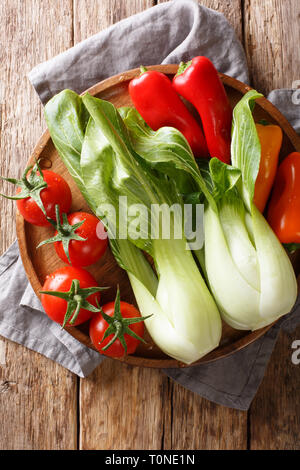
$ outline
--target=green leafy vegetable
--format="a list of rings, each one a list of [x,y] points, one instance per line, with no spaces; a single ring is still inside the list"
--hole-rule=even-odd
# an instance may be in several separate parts
[[[297,296],[297,286],[294,271],[284,249],[264,218],[253,204],[254,189],[260,161],[260,144],[252,114],[256,99],[263,96],[252,89],[241,100],[234,109],[232,140],[232,167],[214,158],[207,162],[199,162],[199,176],[194,179],[198,186],[198,191],[193,192],[190,198],[196,200],[200,192],[207,200],[204,219],[205,241],[204,249],[195,252],[224,320],[234,328],[255,330],[271,323],[291,310]],[[201,191],[204,183],[206,187],[206,192]],[[187,173],[195,175],[186,168]],[[207,190],[211,196],[207,198]]]
[[[247,93],[234,109],[232,140],[232,167],[214,158],[208,163],[197,165],[187,142],[180,132],[168,126],[153,132],[134,108],[122,108],[118,111],[111,103],[86,95],[82,98],[67,89],[52,99],[46,106],[46,117],[52,139],[62,158],[94,213],[102,220],[108,231],[112,251],[119,265],[127,271],[141,314],[146,317],[145,324],[156,344],[167,354],[186,363],[191,363],[209,352],[219,344],[221,333],[221,322],[217,307],[198,269],[183,232],[181,215],[184,202],[198,203],[205,202],[204,226],[205,234],[205,248],[195,252],[224,320],[234,328],[255,330],[269,324],[289,311],[295,302],[297,290],[295,275],[286,253],[264,218],[253,204],[254,189],[260,161],[260,145],[252,115],[255,100],[261,96],[254,89]],[[162,219],[170,217],[171,227],[169,237],[164,237]],[[156,274],[152,269],[142,252],[150,254],[155,262]],[[153,206],[158,207],[158,212],[153,214]]]
[[[255,90],[249,90],[237,104],[234,109],[233,114],[232,139],[231,148],[231,155],[232,165],[241,170],[243,183],[242,188],[243,196],[246,204],[249,209],[254,195],[255,184],[259,169],[261,149],[261,146],[252,115],[252,111],[255,105],[255,99],[264,96]]]
[[[297,287],[295,276],[292,266],[281,244],[264,218],[253,203],[254,188],[260,160],[260,146],[252,114],[255,99],[262,96],[251,89],[234,108],[234,116],[232,138],[232,163],[238,169],[234,169],[212,159],[210,163],[208,172],[211,181],[207,186],[216,199],[217,211],[209,203],[205,212],[205,266],[210,287],[224,320],[234,328],[255,330],[269,324],[290,311],[296,299]]]
[[[64,105],[60,106],[59,113],[55,106],[46,108],[46,114],[51,136],[62,158],[67,165],[86,199],[97,216],[101,218],[108,230],[111,247],[117,261],[127,272],[142,315],[151,317],[146,319],[145,324],[153,339],[164,352],[186,363],[191,363],[215,348],[219,342],[221,334],[221,320],[215,303],[198,269],[184,236],[181,217],[182,201],[181,193],[188,190],[189,185],[196,187],[193,181],[199,179],[198,169],[186,140],[175,129],[169,128],[154,135],[142,122],[142,137],[133,121],[138,122],[137,116],[129,122],[128,115],[124,120],[112,104],[87,95],[82,98],[73,96],[72,114],[76,122],[76,128],[84,129],[84,137],[74,154],[73,132],[69,130],[68,111],[64,112]],[[141,230],[140,237],[135,238],[130,228],[136,227],[136,214],[129,215],[128,220],[122,220],[123,202],[119,205],[120,198],[130,206],[142,206],[138,219]],[[161,218],[167,215],[166,207],[174,205],[170,216],[171,228],[169,240],[163,237]],[[156,276],[141,250],[148,252],[154,259],[157,272]],[[69,99],[69,92],[62,92],[59,103]],[[91,117],[86,123],[86,115],[82,111],[82,103]],[[159,208],[158,214],[152,215],[153,204]],[[204,191],[210,197],[201,177],[200,183]],[[181,178],[174,178],[181,170]],[[156,237],[151,236],[154,227]],[[66,111],[71,106],[67,102]],[[172,161],[176,162],[174,170]]]
[[[69,171],[82,194],[95,214],[97,215],[97,204],[94,200],[93,196],[93,192],[89,192],[88,188],[83,180],[81,164],[81,156],[82,146],[88,122],[90,117],[82,101],[82,97],[70,90],[64,90],[50,100],[45,107],[45,117],[52,140],[61,158]],[[153,295],[156,291],[157,285],[157,281],[151,268],[140,251],[126,239],[110,241],[112,250],[117,257],[122,268],[134,274],[149,286],[149,288]],[[91,172],[90,177],[93,177],[95,168],[91,164]],[[126,260],[126,263],[121,264],[120,259]],[[97,182],[97,175],[94,180]]]
[[[129,237],[132,243],[150,254],[154,259],[158,275],[156,292],[154,296],[146,282],[126,267],[127,260],[114,250],[118,263],[127,269],[133,290],[141,312],[143,316],[153,315],[145,321],[147,329],[158,346],[169,355],[189,364],[217,346],[221,333],[221,324],[218,311],[194,261],[191,251],[186,249],[187,245],[183,233],[179,214],[182,202],[174,179],[166,177],[157,157],[151,156],[149,150],[154,145],[150,142],[156,137],[152,132],[144,136],[144,147],[135,135],[126,129],[118,112],[110,103],[85,95],[83,100],[92,118],[88,125],[82,151],[82,166],[85,183],[98,202],[97,212],[99,216],[103,211],[103,204],[113,204],[118,214],[119,208],[116,197],[127,197],[128,204],[142,203],[150,216],[151,205],[156,204],[162,208],[177,203],[171,216],[171,231],[169,239],[164,239],[159,218],[151,220],[152,225],[145,230],[145,237],[137,240]],[[192,161],[192,156],[184,138],[170,127],[164,137],[173,155],[173,159],[182,157],[177,150],[177,140],[181,139]],[[158,227],[157,238],[150,237],[153,222]],[[182,235],[179,239],[173,235],[176,231]],[[129,219],[127,229],[132,221]]]
[[[70,90],[64,90],[52,98],[45,106],[45,118],[53,142],[59,154],[82,194],[88,202],[92,210],[94,210],[93,204],[86,190],[82,177],[80,163],[81,149],[89,116],[85,107],[82,102],[82,98],[74,92]]]

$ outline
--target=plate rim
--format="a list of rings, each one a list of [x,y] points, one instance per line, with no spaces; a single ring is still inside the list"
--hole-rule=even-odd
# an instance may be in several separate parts
[[[278,320],[261,329],[254,331],[230,344],[215,349],[199,360],[191,364],[185,364],[175,359],[169,358],[154,358],[130,355],[114,359],[132,366],[161,369],[164,368],[181,368],[192,367],[202,364],[212,363],[229,356],[251,344],[265,334]],[[21,259],[28,279],[36,295],[40,298],[39,291],[42,287],[28,252],[26,240],[26,231],[25,227],[27,223],[17,210],[16,217],[16,229]],[[296,150],[300,152],[300,138],[291,125],[278,109],[267,99],[267,98],[263,97],[255,100],[280,126]],[[108,88],[130,80],[140,74],[140,68],[134,68],[107,78],[97,83],[80,94],[90,93],[92,95],[97,95]],[[37,159],[51,139],[48,129],[46,129],[38,140],[31,155],[28,160],[27,165],[31,164]],[[231,87],[244,94],[248,91],[252,89],[252,87],[234,78],[224,74],[219,73],[220,78],[225,85]],[[75,327],[65,327],[66,331],[72,336],[86,346],[96,351],[89,338],[85,334]],[[147,66],[147,70],[157,70],[169,75],[173,75],[177,72],[178,64],[167,64],[165,65],[157,65]],[[212,354],[218,351],[218,355]]]

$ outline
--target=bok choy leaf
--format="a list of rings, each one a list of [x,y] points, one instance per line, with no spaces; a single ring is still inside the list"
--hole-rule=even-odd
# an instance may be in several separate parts
[[[153,315],[144,322],[155,343],[167,354],[186,363],[191,363],[218,346],[221,334],[221,321],[217,307],[198,269],[184,236],[181,217],[182,203],[181,193],[183,188],[194,182],[182,172],[182,183],[164,173],[159,163],[155,161],[152,140],[156,137],[149,133],[146,138],[144,150],[139,147],[130,129],[112,104],[87,95],[76,98],[75,114],[84,105],[90,117],[87,124],[84,120],[84,137],[77,149],[80,153],[80,168],[77,157],[72,159],[74,142],[68,137],[75,134],[77,128],[67,134],[67,140],[64,136],[70,126],[67,103],[65,114],[63,103],[69,93],[63,91],[59,99],[60,109],[56,109],[55,102],[46,109],[46,115],[51,135],[61,157],[73,175],[84,196],[92,209],[107,227],[110,239],[110,245],[118,263],[127,271],[142,315]],[[170,129],[159,137],[163,142],[162,147],[182,165],[186,162],[187,173],[197,175],[198,170],[195,166],[191,152],[184,138],[174,129]],[[138,221],[140,236],[136,238],[130,228],[137,224],[136,213],[130,213],[126,220],[122,218],[123,204],[140,210]],[[162,221],[166,216],[170,217],[170,236],[164,239]],[[147,252],[153,257],[157,272],[157,276],[143,254],[142,250]],[[159,208],[158,214],[151,218],[153,205]],[[156,230],[154,238],[152,234],[153,224]],[[173,209],[170,214],[167,209],[170,205]],[[181,152],[185,153],[186,157],[182,158]]]
[[[128,204],[142,204],[146,211],[144,215],[149,231],[148,235],[137,239],[133,238],[128,230],[128,239],[139,248],[149,253],[153,257],[158,275],[157,290],[154,297],[146,284],[130,271],[129,278],[142,315],[153,315],[144,322],[150,334],[158,346],[169,355],[189,364],[198,359],[218,345],[221,333],[221,322],[216,306],[189,250],[183,233],[182,220],[180,216],[182,203],[175,180],[158,171],[152,159],[142,158],[140,149],[132,144],[132,138],[117,110],[110,104],[86,94],[82,99],[91,116],[83,143],[81,164],[83,176],[90,193],[93,192],[95,200],[99,203],[95,212],[100,216],[104,213],[103,204],[110,202],[115,206],[119,221],[120,206],[114,198],[126,197]],[[154,205],[158,205],[162,210],[163,218],[166,214],[163,209],[172,205],[174,209],[170,214],[171,229],[169,238],[163,237],[160,217],[149,219]],[[166,133],[170,148],[176,155],[176,148],[172,141],[172,131]],[[150,236],[154,223],[158,228],[157,237]],[[149,149],[154,135],[150,134],[145,138]],[[119,253],[116,258],[122,266],[126,266],[126,260],[118,258]],[[106,213],[107,225],[110,226],[111,214]],[[119,225],[113,221],[113,227],[117,229],[124,228]],[[132,221],[129,217],[127,228],[129,229]],[[174,236],[175,232],[180,233],[180,237]],[[93,168],[89,167],[93,160]]]
[[[62,160],[66,166],[86,201],[94,213],[97,215],[97,202],[94,197],[93,191],[89,191],[90,188],[85,183],[82,172],[81,161],[81,156],[82,146],[88,122],[90,116],[82,102],[82,98],[74,92],[70,90],[65,90],[52,98],[45,106],[45,117],[52,140]],[[127,271],[133,274],[148,286],[150,292],[154,295],[157,289],[157,280],[151,268],[140,250],[127,240],[123,239],[110,240],[111,247],[116,256],[121,267]],[[91,179],[94,173],[101,170],[93,166],[93,159],[91,159]],[[95,180],[98,181],[96,173]]]
[[[263,216],[253,204],[254,189],[260,161],[260,145],[252,114],[255,99],[263,96],[251,89],[234,108],[232,140],[232,162],[235,169],[212,159],[209,166],[210,185],[208,185],[217,205],[217,211],[208,203],[205,213],[205,266],[210,287],[224,320],[234,328],[255,330],[264,327],[290,311],[296,300],[297,286],[294,270],[284,249]]]
[[[82,194],[88,200],[88,194],[85,189],[85,186],[82,179],[80,163],[81,150],[89,115],[85,107],[82,102],[82,98],[74,92],[70,90],[65,90],[55,96],[45,105],[45,118],[53,142],[59,154]],[[93,211],[92,201],[88,201],[89,205]]]

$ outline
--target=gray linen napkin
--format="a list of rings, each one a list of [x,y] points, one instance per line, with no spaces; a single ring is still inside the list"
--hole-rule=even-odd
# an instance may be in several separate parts
[[[56,57],[34,68],[29,74],[29,78],[44,104],[55,94],[66,87],[81,92],[104,78],[137,66],[164,63],[177,63],[183,60],[188,60],[197,55],[205,55],[212,59],[218,70],[248,83],[248,73],[244,52],[232,28],[223,15],[200,5],[192,0],[173,0],[126,19],[88,39]],[[0,296],[0,334],[43,354],[82,377],[86,376],[104,359],[99,354],[85,347],[48,318],[28,282],[19,255],[16,241],[0,259],[0,274],[2,289]],[[263,338],[241,351],[227,358],[211,364],[176,370],[164,370],[166,374],[187,388],[214,402],[239,409],[248,409],[263,376],[266,365],[275,344],[280,327],[290,331],[300,322],[299,300],[292,313],[273,327]],[[293,105],[291,99],[292,90],[279,90],[271,92],[270,97],[292,123],[296,129],[300,131],[299,106]],[[12,288],[15,293],[11,296]]]

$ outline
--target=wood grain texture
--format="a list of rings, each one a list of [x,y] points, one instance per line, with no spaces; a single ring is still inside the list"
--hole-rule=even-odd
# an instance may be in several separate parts
[[[60,450],[77,449],[77,391],[76,376],[43,356],[24,347],[2,339],[2,347],[0,371],[0,412],[1,416],[0,439],[0,450],[7,450],[50,450],[55,449]]]
[[[291,87],[294,80],[299,79],[300,51],[298,45],[300,34],[299,16],[300,12],[300,1],[294,0],[245,0],[244,9],[244,29],[246,52],[251,75],[252,86],[266,94],[273,89],[283,87]],[[292,340],[300,337],[299,327],[291,337],[281,333],[277,342],[262,384],[254,401],[249,411],[249,434],[248,438],[251,449],[299,449],[300,434],[299,417],[300,413],[298,396],[300,387],[300,369],[291,362],[291,348]]]
[[[166,443],[165,448],[175,449],[224,450],[242,450],[247,449],[247,412],[234,410],[214,404],[171,381],[172,397],[172,412],[171,445]],[[166,435],[166,440],[171,438]]]
[[[71,25],[72,21],[72,1],[68,0],[61,5],[51,2],[35,0],[18,1],[2,0],[0,4],[1,27],[0,32],[0,85],[1,125],[0,129],[1,157],[1,174],[5,176],[9,174],[13,177],[21,176],[27,160],[42,130],[46,127],[42,116],[43,112],[40,102],[26,75],[33,66],[61,52],[72,45]],[[11,201],[1,200],[0,232],[6,235],[0,239],[0,246],[1,254],[15,238],[15,204]],[[1,189],[8,194],[12,194],[14,190],[8,183],[1,185]]]
[[[26,75],[34,65],[51,57],[72,45],[72,2],[68,0],[62,3],[36,0],[1,0],[0,5],[1,26],[0,31],[0,99],[2,119],[0,131],[1,153],[1,175],[20,176],[39,135],[45,127],[40,102],[29,82]],[[51,361],[40,355],[14,343],[1,339],[0,390],[0,413],[1,417],[0,436],[0,449],[71,449],[77,446],[76,399],[77,380],[74,375]],[[0,246],[1,254],[15,238],[15,203],[1,198],[1,229]],[[0,187],[5,192],[12,194],[14,190],[7,184]]]
[[[300,14],[300,2],[297,0],[245,0],[244,5],[244,20],[245,44],[249,67],[253,86],[264,94],[266,94],[273,89],[280,88],[291,88],[293,81],[300,79],[300,72],[299,68],[300,58],[299,38],[300,34],[299,22]]]
[[[198,0],[198,3],[208,8],[210,8],[224,14],[233,27],[240,41],[242,41],[243,37],[242,24],[242,17],[241,0]],[[168,2],[170,0],[158,0],[156,4]]]
[[[161,449],[164,430],[164,412],[168,406],[166,399],[167,378],[159,371],[128,366],[109,359],[106,359],[94,372],[90,377],[81,381],[80,396],[80,449],[88,450],[95,449]]]
[[[103,0],[78,0],[74,0],[74,44],[75,44],[83,40],[117,22],[132,15],[151,7],[155,4],[154,0]]]
[[[250,448],[254,450],[268,449],[275,450],[300,450],[300,404],[299,400],[300,380],[300,365],[294,365],[292,362],[292,354],[294,351],[291,346],[294,340],[300,340],[300,327],[298,327],[291,335],[281,332],[277,343],[272,355],[261,386],[253,402],[249,412],[250,424],[250,434],[249,438],[250,444]]]

